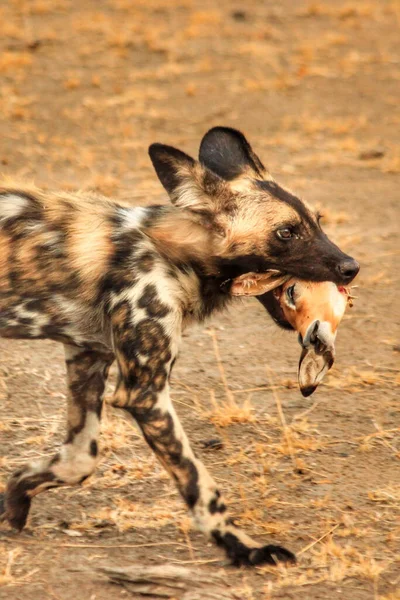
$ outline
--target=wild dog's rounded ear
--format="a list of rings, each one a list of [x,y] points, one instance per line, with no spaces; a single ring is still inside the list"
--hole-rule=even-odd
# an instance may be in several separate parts
[[[153,165],[159,179],[168,194],[173,197],[176,190],[182,183],[183,179],[187,177],[197,162],[188,155],[176,148],[158,143],[155,143],[149,146],[149,154]]]
[[[178,149],[165,145],[156,143],[149,146],[149,154],[160,181],[168,193],[173,204],[181,208],[185,208],[198,213],[210,213],[215,212],[215,200],[221,192],[221,186],[225,187],[225,182],[218,176]]]
[[[226,127],[217,126],[209,130],[202,139],[199,152],[199,159],[202,164],[225,180],[232,180],[249,171],[252,172],[253,177],[262,178],[265,171],[264,167],[260,160],[254,152],[243,134],[238,130]]]

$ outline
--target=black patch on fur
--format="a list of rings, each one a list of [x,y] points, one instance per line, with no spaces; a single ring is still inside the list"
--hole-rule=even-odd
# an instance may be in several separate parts
[[[223,503],[219,503],[218,501],[218,497],[212,499],[209,503],[209,512],[212,514],[218,513],[223,514],[227,509],[226,505]]]
[[[3,519],[5,514],[5,496],[2,492],[0,495],[0,523]]]
[[[134,268],[143,273],[149,273],[153,269],[155,261],[155,254],[150,251],[146,251],[134,257]]]
[[[147,356],[158,351],[160,352],[166,350],[169,346],[169,337],[164,331],[163,327],[153,319],[143,319],[136,325],[135,330],[137,345],[139,352]]]
[[[250,548],[240,541],[237,536],[232,533],[221,534],[218,530],[213,530],[212,535],[218,546],[223,547],[234,566],[252,566],[260,564],[266,564],[275,565],[278,561],[282,562],[295,563],[296,559],[294,554],[282,547],[273,545],[268,545],[258,548]]]
[[[34,298],[36,299],[29,300],[26,304],[25,306],[26,310],[34,312],[43,312],[43,300]]]
[[[318,225],[316,221],[316,216],[314,219],[301,200],[283,188],[273,181],[257,181],[254,182],[260,189],[267,192],[279,200],[289,205],[298,213],[301,220],[306,222],[314,228],[318,229]]]
[[[143,392],[137,397],[132,406],[124,407],[137,421],[149,446],[171,473],[178,486],[180,492],[189,508],[193,508],[198,501],[199,497],[198,472],[196,467],[192,460],[184,456],[182,442],[176,438],[173,418],[171,414],[158,409],[153,408],[157,400],[158,395],[149,389]]]
[[[91,457],[97,457],[98,453],[98,445],[96,440],[92,440],[90,443],[90,449],[89,449]]]
[[[143,235],[140,231],[132,229],[124,232],[119,231],[114,233],[114,252],[112,256],[106,273],[99,286],[99,292],[95,302],[97,303],[103,299],[109,292],[119,293],[125,289],[134,285],[137,280],[133,272],[134,263],[133,256],[134,250],[138,243],[143,240]]]
[[[19,317],[19,322],[21,325],[30,326],[33,324],[34,324],[34,318],[28,317]]]
[[[59,463],[61,458],[59,453],[58,453],[54,455],[49,463],[49,467],[53,466]]]
[[[8,484],[5,496],[5,515],[11,526],[20,531],[23,529],[26,523],[31,503],[31,499],[27,492],[34,490],[42,484],[48,482],[55,481],[55,475],[50,471],[46,471],[29,476],[21,479],[21,474],[23,471],[22,469],[13,475]]]
[[[189,482],[186,487],[184,491],[184,498],[189,508],[193,508],[197,503],[200,495],[198,481],[198,472],[196,467],[193,462],[189,459],[185,458],[183,461],[183,465],[189,473]]]
[[[264,272],[270,268],[271,268],[271,261],[267,258],[263,256],[255,254],[250,254],[246,255],[238,256],[231,258],[218,258],[215,260],[219,273],[219,278],[223,279],[232,279],[240,275],[251,272]]]
[[[208,317],[217,310],[222,310],[228,303],[232,301],[232,297],[221,288],[223,281],[228,278],[224,276],[219,278],[211,277],[200,277],[201,310],[196,316],[200,322]]]
[[[138,307],[146,310],[148,316],[155,318],[162,318],[166,316],[170,311],[169,307],[166,305],[159,299],[156,287],[152,283],[145,286],[142,295],[138,302]]]

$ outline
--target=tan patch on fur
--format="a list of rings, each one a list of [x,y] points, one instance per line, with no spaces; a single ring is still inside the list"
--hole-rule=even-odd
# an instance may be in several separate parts
[[[248,194],[251,189],[255,189],[254,182],[255,179],[261,181],[274,181],[274,180],[271,174],[265,171],[262,178],[250,168],[248,168],[238,177],[229,182],[229,186],[232,191],[242,194]]]
[[[17,246],[17,260],[20,271],[27,279],[34,280],[42,291],[48,282],[62,285],[72,273],[76,272],[82,282],[80,294],[83,299],[89,301],[93,299],[98,281],[107,270],[107,264],[112,252],[110,215],[117,206],[114,202],[96,194],[88,192],[51,192],[40,190],[32,185],[19,185],[11,181],[8,186],[1,186],[0,192],[18,195],[18,193],[30,195],[34,200],[26,200],[27,216],[35,201],[43,212],[42,217],[37,222],[37,232],[32,227],[32,223],[21,221],[20,229],[28,234],[21,240],[14,242]],[[67,257],[54,259],[53,267],[43,270],[37,255],[36,247],[48,243],[57,233],[58,229],[67,234],[66,247]],[[0,273],[5,270],[4,259],[5,251],[0,258]],[[6,243],[3,234],[2,247]],[[57,240],[53,245],[57,248]],[[23,217],[23,210],[19,216]],[[26,293],[26,289],[19,292]]]
[[[98,284],[101,277],[107,270],[107,266],[113,250],[111,239],[112,230],[111,229],[112,225],[102,210],[94,211],[93,208],[89,213],[84,210],[78,209],[72,222],[68,229],[68,243],[67,241],[68,252],[71,259],[71,268],[77,270],[81,279],[84,283],[81,288],[84,299],[90,301],[95,293]]]
[[[130,395],[130,391],[122,383],[115,391],[110,401],[109,402],[112,406],[117,407],[124,408],[122,407],[128,406],[129,402]]]
[[[67,414],[68,424],[70,428],[74,428],[79,426],[82,422],[83,414],[82,407],[78,404],[71,398],[69,396],[67,406]]]
[[[299,219],[297,212],[287,204],[277,201],[272,198],[268,199],[263,198],[258,195],[253,197],[249,195],[248,197],[243,196],[237,200],[237,208],[234,217],[222,216],[217,219],[226,233],[225,237],[221,241],[219,252],[223,255],[233,256],[256,252],[264,256],[267,236],[281,225],[289,221],[294,221]],[[231,248],[236,248],[232,252]]]
[[[0,230],[0,291],[3,292],[7,291],[9,288],[9,279],[10,257],[10,237]]]
[[[196,221],[196,217],[189,214],[185,214],[177,210],[167,214],[163,217],[153,226],[143,231],[152,239],[160,253],[173,262],[187,262],[191,260],[197,260],[205,264],[212,255],[213,241],[213,233],[200,223]]]

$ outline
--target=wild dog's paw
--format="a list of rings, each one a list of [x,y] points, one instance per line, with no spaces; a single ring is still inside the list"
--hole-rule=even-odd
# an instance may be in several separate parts
[[[223,547],[234,566],[252,566],[264,564],[276,565],[278,562],[295,563],[296,559],[295,555],[291,552],[280,546],[272,545],[268,545],[255,548],[247,545],[240,540],[238,536],[233,533],[228,532],[223,534],[218,531],[213,531],[212,535],[218,546]]]
[[[31,503],[31,498],[19,490],[17,485],[13,484],[12,479],[8,486],[6,493],[0,496],[0,520],[7,520],[13,528],[21,531],[25,526],[28,516]]]
[[[256,549],[250,550],[249,559],[249,564],[253,565],[264,564],[269,564],[274,565],[280,562],[296,564],[296,558],[294,554],[288,550],[280,546],[276,545],[267,545]]]

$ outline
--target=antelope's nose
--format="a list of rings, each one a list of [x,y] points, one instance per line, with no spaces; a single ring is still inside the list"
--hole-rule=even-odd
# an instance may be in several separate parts
[[[359,263],[355,259],[349,258],[343,261],[336,266],[337,270],[341,279],[342,279],[343,284],[347,284],[351,282],[355,277],[358,273],[360,269]]]

